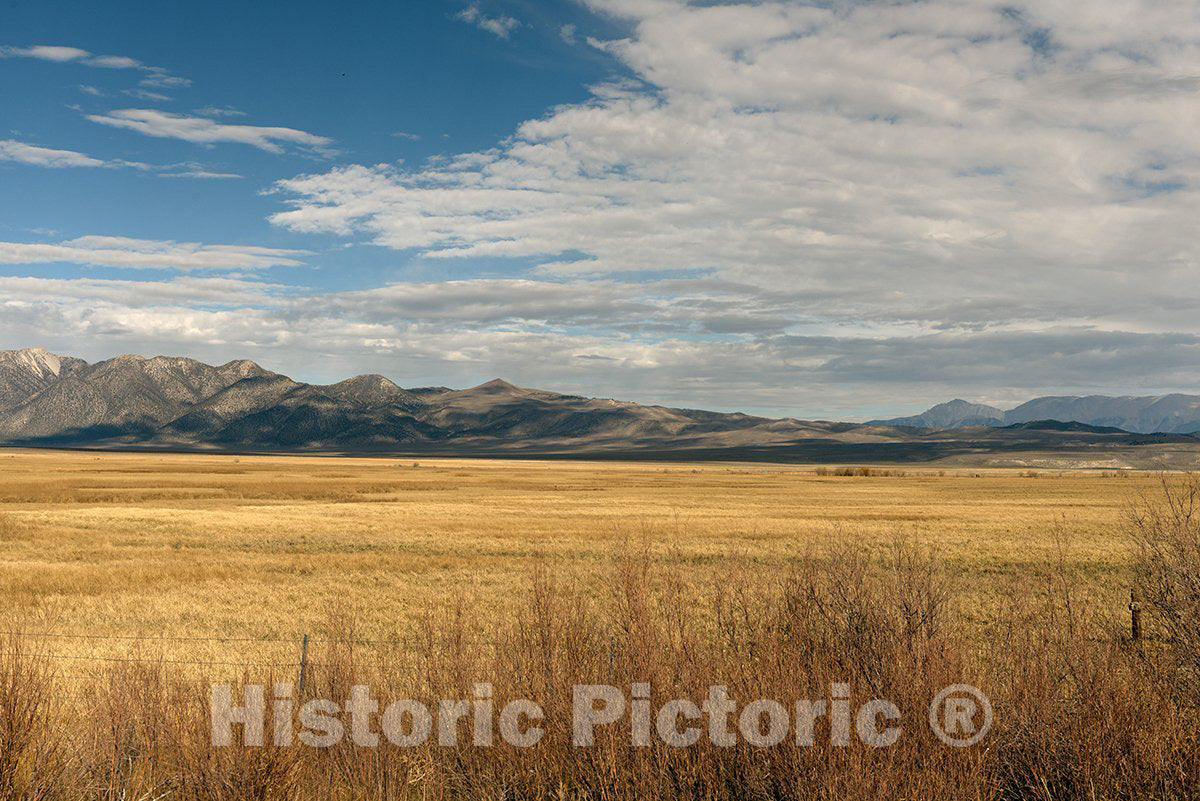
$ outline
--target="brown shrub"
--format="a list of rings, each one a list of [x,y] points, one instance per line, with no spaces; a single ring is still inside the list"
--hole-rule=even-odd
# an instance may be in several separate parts
[[[1157,634],[1169,644],[1181,667],[1191,673],[1193,678],[1200,677],[1200,476],[1189,475],[1179,479],[1162,476],[1160,495],[1142,498],[1129,514],[1137,550],[1135,560],[1135,588],[1157,625]]]

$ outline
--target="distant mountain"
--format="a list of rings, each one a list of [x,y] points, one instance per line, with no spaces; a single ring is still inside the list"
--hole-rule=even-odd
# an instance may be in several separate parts
[[[1137,433],[1159,433],[1192,434],[1200,431],[1200,396],[1173,394],[1162,396],[1128,397],[1090,396],[1080,397],[1072,396],[1036,398],[1008,411],[958,400],[935,406],[921,415],[877,421],[881,425],[910,426],[924,428],[955,428],[980,425],[1001,427],[1046,420],[1081,423],[1088,426],[1116,429]]]
[[[250,361],[237,361],[215,368],[187,358],[122,356],[90,365],[81,360],[56,356],[40,349],[0,352],[0,362],[6,369],[0,375],[0,396],[5,402],[0,408],[0,439],[46,437],[71,432],[151,432],[175,418],[195,404],[238,381],[250,377],[270,374]]]
[[[1108,422],[1113,418],[1126,426],[1134,413],[1152,421],[1167,420],[1180,429],[1199,399],[1171,396],[1140,405],[1136,399],[1041,399],[1008,412],[959,400],[941,405],[920,416],[882,424],[816,422],[644,405],[525,388],[497,379],[470,389],[427,387],[408,390],[379,375],[362,375],[331,385],[307,385],[244,360],[213,367],[188,358],[123,356],[92,364],[38,349],[0,352],[0,442],[7,445],[277,452],[307,451],[447,455],[587,456],[591,458],[648,458],[870,463],[911,462],[1005,466],[1121,467],[1200,466],[1200,438],[1178,434],[1131,434]],[[1103,422],[1044,419],[1078,406]]]
[[[876,421],[880,424],[937,429],[982,425],[989,426],[1003,426],[1005,412],[997,408],[956,399],[952,401],[934,406],[920,415],[893,419],[888,421]]]
[[[589,448],[770,443],[823,434],[823,428],[794,421],[775,421],[744,415],[681,410],[521,388],[498,379],[465,391],[432,386],[409,392],[381,375],[362,375],[328,386],[303,384],[244,360],[213,367],[187,358],[123,356],[93,364],[56,356],[42,350],[0,352],[0,441],[27,444],[73,444],[148,445],[261,449],[335,449],[368,450],[445,445],[486,449],[564,447],[586,443]]]

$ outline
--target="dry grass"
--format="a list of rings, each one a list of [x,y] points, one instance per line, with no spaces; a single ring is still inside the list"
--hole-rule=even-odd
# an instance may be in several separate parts
[[[199,457],[0,452],[0,568],[7,633],[0,635],[0,799],[665,799],[885,798],[1076,799],[1192,798],[1200,791],[1200,733],[1194,651],[1183,629],[1194,617],[1195,484],[1165,497],[1154,476],[1040,472],[831,471],[762,465],[661,465],[250,457]],[[497,708],[510,698],[535,698],[547,709],[546,739],[533,749],[437,747],[213,749],[209,744],[208,683],[296,681],[300,633],[314,635],[306,696],[345,699],[354,683],[370,684],[378,698],[469,698],[474,681],[493,682]],[[568,729],[571,685],[651,683],[654,702],[680,697],[703,700],[710,684],[725,684],[734,698],[824,698],[832,682],[851,683],[853,704],[881,696],[901,707],[905,735],[893,748],[832,747],[827,725],[810,748],[629,747],[627,719],[589,749],[571,748]],[[996,728],[979,748],[951,749],[936,741],[923,723],[927,704],[939,688],[961,681],[984,687],[996,705]],[[1135,646],[1124,637],[1128,587],[1169,588],[1154,604],[1151,641]],[[178,639],[195,637],[264,638],[262,642]]]
[[[1131,552],[1122,533],[1124,510],[1137,490],[1154,486],[1151,475],[1116,482],[1091,474],[1043,474],[1035,481],[1009,471],[940,474],[909,469],[902,475],[820,476],[813,469],[756,465],[671,465],[422,460],[415,469],[411,460],[0,452],[0,574],[6,611],[56,631],[177,636],[197,633],[293,639],[312,631],[334,601],[358,611],[364,637],[387,638],[410,628],[414,610],[451,595],[504,615],[523,576],[535,561],[584,573],[598,571],[616,536],[650,531],[658,557],[677,561],[686,583],[709,587],[715,566],[735,564],[778,578],[815,545],[843,542],[881,553],[898,529],[937,550],[975,622],[986,624],[1013,587],[1045,575],[1053,545],[1046,532],[1061,524],[1073,540],[1069,558],[1106,608],[1124,609]],[[211,660],[246,651],[217,645],[202,654]]]
[[[721,570],[718,591],[705,600],[690,593],[678,568],[655,557],[644,543],[618,543],[610,553],[601,587],[534,567],[508,624],[481,631],[469,609],[452,604],[428,608],[418,638],[402,647],[364,654],[357,646],[357,620],[343,610],[333,610],[311,664],[304,698],[348,699],[352,685],[367,684],[383,701],[411,697],[435,709],[437,699],[471,698],[473,681],[491,681],[497,710],[512,698],[537,699],[546,711],[544,739],[532,748],[473,747],[461,728],[457,745],[357,747],[347,739],[329,748],[274,746],[270,727],[264,748],[211,748],[205,683],[162,664],[117,665],[82,683],[64,681],[19,638],[7,638],[0,660],[0,710],[11,724],[0,729],[0,768],[7,799],[333,799],[922,799],[940,797],[991,799],[1192,799],[1200,789],[1200,715],[1186,690],[1192,674],[1167,648],[1134,646],[1077,605],[1078,577],[1060,560],[1051,579],[1005,611],[1002,632],[982,651],[956,619],[945,572],[925,550],[901,538],[877,561],[852,548],[835,547],[799,561],[782,581],[765,583],[745,569]],[[703,738],[696,746],[675,749],[653,738],[647,747],[631,747],[628,713],[586,749],[572,746],[569,728],[572,684],[597,683],[627,688],[648,681],[654,705],[673,698],[704,699],[711,684],[725,685],[733,699],[821,699],[835,681],[851,686],[851,709],[871,698],[889,698],[901,710],[902,735],[895,746],[873,749],[855,740],[837,747],[828,718],[818,721],[811,746],[717,746]],[[984,688],[996,706],[996,727],[981,746],[956,750],[937,741],[923,725],[926,706],[940,688],[962,681]],[[259,671],[242,682],[268,684],[292,677]]]

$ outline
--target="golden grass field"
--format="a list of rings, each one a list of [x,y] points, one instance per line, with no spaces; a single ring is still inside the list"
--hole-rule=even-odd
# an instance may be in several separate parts
[[[1158,480],[1151,474],[907,470],[893,476],[836,476],[818,468],[759,464],[689,464],[148,454],[0,450],[0,579],[7,618],[28,631],[148,638],[144,642],[58,639],[48,647],[56,653],[108,658],[139,654],[204,660],[294,661],[301,635],[319,632],[332,615],[352,614],[361,638],[404,636],[422,609],[459,598],[474,615],[503,617],[538,561],[556,571],[586,577],[605,571],[616,539],[647,537],[657,558],[675,561],[699,598],[729,569],[744,568],[764,577],[780,573],[808,551],[839,540],[881,550],[898,535],[932,546],[949,570],[965,621],[985,624],[1013,586],[1026,587],[1046,576],[1064,542],[1066,558],[1102,608],[1121,615],[1127,600],[1130,545],[1123,531],[1128,505]],[[201,642],[152,639],[194,636],[282,639],[283,643]],[[81,669],[104,660],[78,659]]]
[[[0,801],[177,798],[184,801],[460,801],[464,799],[773,801],[777,799],[1194,799],[1200,792],[1200,478],[1132,473],[837,468],[806,466],[98,453],[0,450],[0,564],[4,625],[0,629]],[[328,748],[214,746],[209,701],[212,684],[294,686],[297,699],[348,699],[352,686],[371,686],[383,699],[463,699],[480,680],[494,686],[494,699],[536,699],[547,711],[545,740],[534,748],[476,748],[467,743],[363,747],[344,740]],[[701,697],[716,683],[739,699],[821,698],[836,682],[851,687],[856,702],[876,697],[895,701],[906,735],[891,749],[816,740],[814,747],[631,747],[615,725],[590,749],[572,745],[568,717],[574,685],[598,682],[623,687],[644,681],[656,699]],[[949,748],[922,724],[938,691],[964,682],[984,689],[995,705],[995,728],[979,748]],[[1131,640],[1127,606],[1131,584],[1146,602],[1147,636]],[[311,658],[299,668],[302,635],[312,634]]]

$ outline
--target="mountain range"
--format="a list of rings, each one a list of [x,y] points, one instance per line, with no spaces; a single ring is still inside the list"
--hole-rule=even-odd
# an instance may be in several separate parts
[[[1136,434],[1092,422],[1032,420],[993,408],[954,401],[913,419],[865,424],[780,419],[647,405],[518,387],[499,379],[466,390],[441,387],[403,388],[381,375],[360,375],[329,386],[301,383],[242,359],[214,367],[189,358],[124,356],[93,363],[36,349],[0,351],[0,443],[11,446],[127,448],[241,452],[312,452],[554,456],[585,455],[598,458],[668,458],[824,462],[934,462],[1004,465],[1093,466],[1200,465],[1200,439],[1180,431],[1169,434]],[[1090,399],[1106,424],[1112,416],[1097,399]],[[1023,406],[1055,412],[1063,405]],[[1162,405],[1157,419],[1174,420]]]
[[[515,386],[499,379],[463,391],[443,387],[404,389],[381,375],[361,375],[330,386],[300,383],[246,360],[211,366],[188,358],[121,356],[93,364],[37,349],[0,352],[0,441],[15,444],[145,444],[256,449],[335,449],[370,450],[437,445],[492,447],[581,442],[595,448],[614,443],[695,442],[708,445],[772,441],[810,429],[800,422],[651,406],[605,399],[591,399]]]
[[[939,429],[984,426],[1002,427],[1046,420],[1070,422],[1137,433],[1162,433],[1191,434],[1200,432],[1200,396],[1171,394],[1160,396],[1053,396],[1036,398],[1007,411],[995,407],[956,400],[934,406],[920,415],[875,421],[874,424]]]

